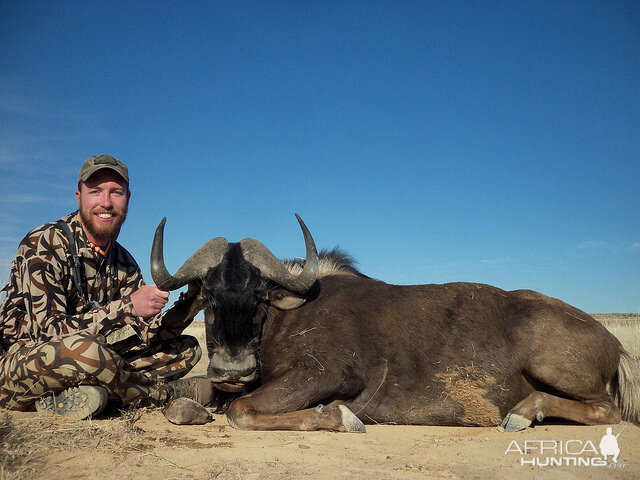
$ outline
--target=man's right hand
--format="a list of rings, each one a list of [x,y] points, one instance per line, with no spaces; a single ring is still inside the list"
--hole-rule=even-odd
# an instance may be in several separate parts
[[[158,289],[155,285],[144,285],[129,296],[133,305],[135,314],[141,317],[148,317],[156,315],[161,312],[168,300],[169,296],[169,292]]]

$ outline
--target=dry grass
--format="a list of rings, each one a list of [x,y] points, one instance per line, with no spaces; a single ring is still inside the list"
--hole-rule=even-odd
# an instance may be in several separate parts
[[[52,452],[65,451],[91,451],[97,448],[108,448],[125,456],[132,446],[140,443],[139,435],[144,432],[134,425],[141,418],[142,410],[127,409],[121,412],[120,417],[105,422],[83,421],[75,421],[49,415],[22,415],[0,410],[0,480],[14,480],[32,478],[46,463],[46,456]]]
[[[47,463],[47,456],[52,453],[61,451],[90,452],[98,448],[106,449],[124,457],[130,453],[146,449],[144,432],[135,425],[144,413],[142,409],[124,409],[116,416],[107,420],[91,421],[76,421],[54,416],[35,414],[23,414],[0,409],[0,480],[22,480],[35,477]],[[185,333],[196,337],[204,349],[205,347],[204,321],[196,321],[186,329]],[[206,358],[201,368],[206,368]]]
[[[640,322],[640,314],[636,313],[599,313],[597,314],[589,314],[594,318],[603,324],[607,323],[626,322]]]
[[[599,314],[593,316],[605,326],[611,333],[617,337],[627,351],[636,359],[640,359],[640,315],[636,314]]]
[[[205,330],[204,325],[204,321],[194,321],[185,329],[184,334],[189,335],[196,337],[199,342],[201,347],[203,348],[203,352],[206,352]]]
[[[190,375],[197,376],[206,374],[208,363],[208,358],[206,345],[204,321],[195,321],[185,329],[185,334],[195,337],[198,341],[202,350],[202,356],[199,362],[190,373]]]
[[[4,412],[0,420],[0,479],[5,480],[23,478],[28,478],[30,472],[34,470],[37,466],[39,457],[34,452],[31,439],[35,432],[22,424],[16,424],[8,412]]]
[[[593,317],[601,323],[613,334],[618,338],[628,352],[634,357],[640,359],[640,314],[630,313],[625,314],[617,313],[611,313],[609,314],[592,314]]]

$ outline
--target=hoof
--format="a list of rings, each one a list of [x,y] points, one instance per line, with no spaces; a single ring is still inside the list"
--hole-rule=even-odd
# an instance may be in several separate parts
[[[343,405],[339,405],[339,407],[341,414],[343,426],[345,427],[345,431],[350,432],[366,433],[366,429],[364,425],[347,407]]]
[[[542,422],[544,420],[545,416],[543,412],[541,411],[539,411],[536,415],[536,419],[538,422]]]
[[[163,410],[164,416],[172,423],[180,425],[202,425],[211,421],[212,417],[208,411],[201,405],[195,401],[187,398],[181,397],[170,401]]]
[[[500,425],[505,429],[506,432],[514,432],[522,430],[526,428],[531,425],[532,421],[518,414],[512,413],[508,413]]]

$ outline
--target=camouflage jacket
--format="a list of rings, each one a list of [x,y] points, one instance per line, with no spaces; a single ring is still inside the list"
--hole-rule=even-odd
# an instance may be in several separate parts
[[[75,212],[61,219],[70,226],[83,267],[83,291],[86,299],[97,303],[96,307],[87,312],[73,282],[72,271],[73,262],[67,237],[56,222],[46,224],[31,231],[22,240],[12,264],[9,282],[2,290],[8,294],[0,307],[0,354],[9,350],[12,346],[21,345],[31,340],[44,341],[83,331],[92,334],[106,335],[128,324],[134,328],[144,343],[154,343],[180,335],[193,318],[189,316],[191,300],[179,300],[170,308],[153,317],[143,318],[136,315],[129,296],[144,284],[141,272],[133,257],[117,241],[111,248],[106,258],[91,249],[80,221],[79,213]]]

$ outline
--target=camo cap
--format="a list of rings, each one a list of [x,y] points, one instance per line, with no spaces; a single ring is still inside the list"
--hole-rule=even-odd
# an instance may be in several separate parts
[[[78,180],[79,183],[85,183],[96,171],[103,169],[111,169],[121,176],[125,181],[128,187],[129,183],[128,170],[125,164],[116,158],[105,154],[94,156],[87,159],[83,164],[80,170]]]

